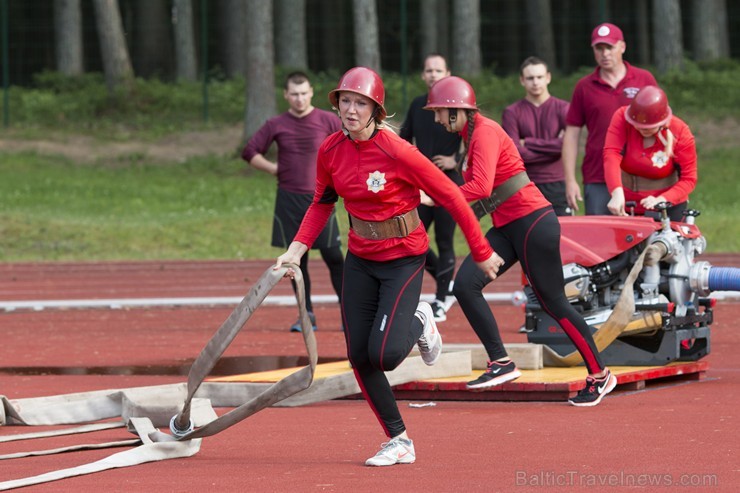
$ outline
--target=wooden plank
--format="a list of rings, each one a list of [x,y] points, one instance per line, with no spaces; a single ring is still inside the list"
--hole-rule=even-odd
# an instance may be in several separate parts
[[[638,380],[640,381],[635,381],[627,383],[620,384],[620,390],[627,390],[632,391],[643,390],[646,386],[646,380]]]
[[[521,377],[514,381],[488,389],[476,390],[465,390],[465,382],[476,378],[482,371],[474,371],[466,377],[453,377],[421,382],[412,382],[396,387],[396,397],[410,399],[496,401],[553,401],[566,400],[574,395],[585,385],[586,371],[583,367],[566,368],[548,367],[540,370],[524,370]],[[696,362],[680,362],[658,367],[609,367],[618,379],[618,390],[639,390],[645,388],[646,384],[653,380],[670,379],[698,380],[704,377],[709,364],[703,360]]]
[[[460,345],[449,344],[436,366],[428,367],[417,357],[411,357],[388,376],[398,399],[496,401],[563,401],[573,396],[584,386],[587,373],[585,367],[549,367],[533,370],[522,370],[522,376],[516,380],[490,389],[471,391],[466,389],[466,382],[474,379],[482,373],[482,369],[473,370],[471,349],[455,353],[451,350],[461,348],[471,348],[475,350],[474,344]],[[353,396],[357,397],[360,391],[347,361],[318,365],[313,387],[279,405],[297,406],[324,400]],[[650,381],[668,378],[694,380],[703,378],[708,368],[707,361],[675,362],[665,366],[649,367],[614,366],[609,368],[618,377],[618,390],[642,390]],[[212,380],[238,382],[270,382],[279,380],[296,369],[284,369],[276,371],[227,377]]]
[[[414,381],[422,380],[427,377],[431,378],[448,377],[467,375],[472,371],[470,354],[469,350],[454,352],[443,353],[434,366],[426,366],[420,357],[409,357],[393,371],[385,373],[392,386]],[[280,402],[276,406],[292,407],[344,397],[359,393],[360,389],[352,371],[348,371],[341,374],[314,380],[313,384],[308,389]]]
[[[503,345],[508,354],[520,370],[537,370],[543,368],[543,352],[542,345],[538,344],[524,343],[507,343]],[[472,364],[473,370],[484,370],[487,368],[488,356],[482,344],[478,343],[445,343],[443,346],[443,352],[454,352],[463,350],[471,352]],[[418,349],[415,348],[411,354],[418,355]]]

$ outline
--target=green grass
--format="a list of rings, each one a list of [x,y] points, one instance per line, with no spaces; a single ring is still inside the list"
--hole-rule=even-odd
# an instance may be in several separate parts
[[[249,259],[274,257],[282,252],[269,246],[275,189],[274,177],[248,169],[241,160],[224,156],[192,159],[180,164],[162,164],[122,161],[100,165],[78,165],[62,158],[23,153],[2,156],[0,167],[0,257],[1,261],[71,261],[177,259]],[[740,177],[735,164],[740,160],[740,148],[710,151],[702,158],[699,184],[692,197],[692,206],[703,212],[697,222],[708,240],[710,252],[740,252],[740,229],[734,213],[740,208]],[[458,256],[469,252],[459,231],[456,240]],[[346,215],[340,205],[338,216],[343,231],[347,230]]]
[[[63,159],[29,154],[4,156],[0,169],[3,179],[0,183],[0,259],[6,261],[63,260],[182,259],[225,258],[263,258],[267,256],[275,188],[274,179],[263,174],[247,171],[242,161],[216,157],[194,159],[182,164],[118,163],[114,166],[79,166]]]
[[[699,177],[697,187],[690,197],[690,207],[700,210],[701,214],[697,219],[697,223],[708,242],[708,250],[714,252],[740,252],[740,222],[737,215],[740,208],[740,171],[737,164],[740,160],[740,147],[717,149],[700,153],[699,166]]]

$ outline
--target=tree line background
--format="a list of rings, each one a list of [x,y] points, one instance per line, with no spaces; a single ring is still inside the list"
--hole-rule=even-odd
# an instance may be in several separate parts
[[[416,76],[425,54],[435,51],[446,55],[456,74],[476,76],[485,70],[504,75],[517,71],[522,58],[535,54],[548,61],[554,72],[566,74],[594,63],[590,46],[590,32],[601,21],[617,23],[625,33],[628,61],[663,73],[680,69],[687,59],[705,63],[740,57],[740,1],[732,0],[147,0],[0,0],[2,9],[3,73],[4,85],[32,86],[36,73],[55,70],[70,77],[92,72],[103,73],[110,92],[127,90],[137,77],[176,81],[240,78],[246,79],[245,135],[249,135],[269,116],[275,113],[275,67],[341,74],[350,66],[359,65]]]

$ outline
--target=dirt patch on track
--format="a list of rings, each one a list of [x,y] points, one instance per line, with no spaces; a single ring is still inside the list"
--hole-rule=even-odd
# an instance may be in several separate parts
[[[107,160],[125,158],[133,156],[149,160],[182,162],[191,157],[216,154],[233,153],[240,149],[243,127],[239,124],[211,130],[196,131],[173,134],[151,142],[133,140],[124,142],[116,142],[104,141],[84,135],[51,135],[45,140],[32,140],[16,139],[11,136],[0,139],[0,152],[34,152],[44,155],[54,155],[63,156],[80,164],[93,164]]]
[[[191,157],[216,154],[236,153],[241,149],[243,125],[240,123],[208,130],[177,133],[152,142],[132,140],[124,142],[106,142],[84,135],[71,135],[53,134],[42,140],[33,140],[17,139],[12,136],[0,138],[0,152],[14,152],[31,151],[46,155],[60,155],[82,164],[90,164],[133,156],[157,162],[182,162]],[[721,121],[712,120],[691,122],[691,127],[701,148],[706,151],[717,148],[728,148],[736,145],[736,136],[740,134],[740,121],[732,118],[727,118]]]

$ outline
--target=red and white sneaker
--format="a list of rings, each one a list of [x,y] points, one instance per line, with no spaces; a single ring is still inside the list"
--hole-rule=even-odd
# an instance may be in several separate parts
[[[415,452],[412,440],[399,437],[395,437],[388,442],[382,444],[381,449],[376,455],[366,460],[365,466],[388,466],[398,464],[409,464],[415,462]]]

